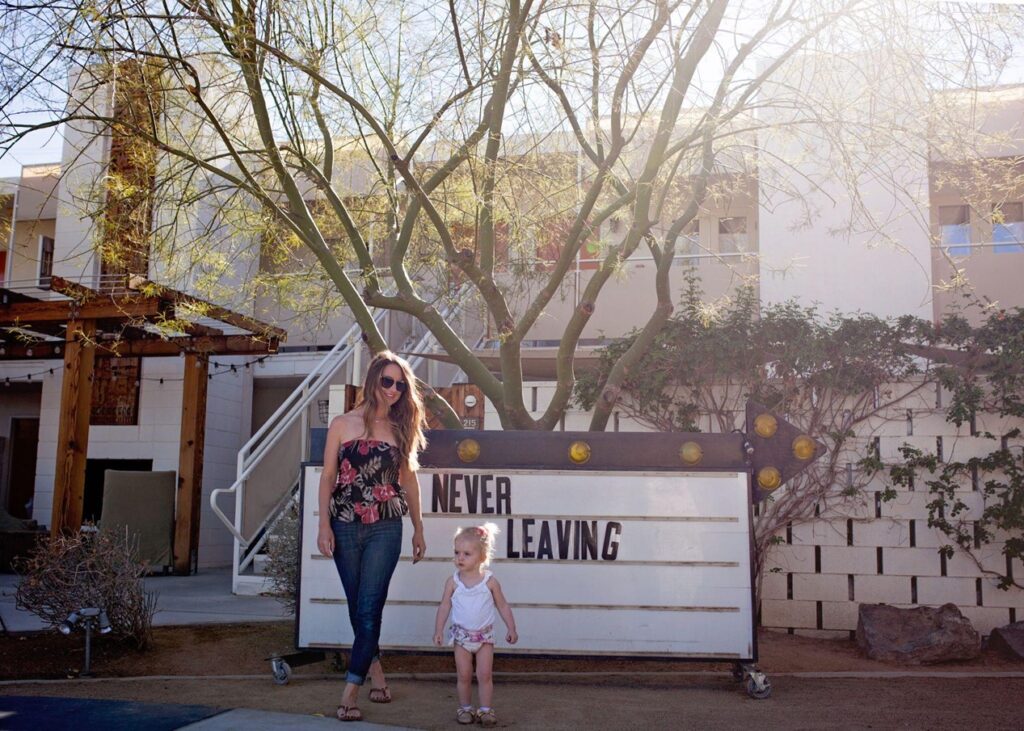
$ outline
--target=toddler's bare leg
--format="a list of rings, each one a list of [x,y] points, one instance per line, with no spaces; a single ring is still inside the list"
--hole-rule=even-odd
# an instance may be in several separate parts
[[[479,703],[480,707],[487,708],[491,707],[493,694],[493,657],[494,649],[492,644],[486,643],[481,646],[476,655],[476,673],[478,685]]]
[[[457,687],[459,702],[461,706],[471,706],[472,694],[473,656],[469,651],[456,644],[454,648],[454,653],[457,672]]]

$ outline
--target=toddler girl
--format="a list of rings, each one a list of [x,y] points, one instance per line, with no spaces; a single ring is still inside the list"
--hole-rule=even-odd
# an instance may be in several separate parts
[[[454,562],[457,570],[446,581],[436,617],[434,643],[440,647],[443,643],[443,630],[450,613],[452,622],[450,635],[453,645],[458,678],[457,685],[460,707],[455,714],[459,724],[470,724],[477,720],[484,726],[496,726],[497,720],[492,706],[493,686],[492,676],[495,610],[499,613],[507,628],[506,640],[513,645],[518,639],[513,614],[497,580],[487,568],[493,553],[497,526],[491,522],[480,526],[459,529],[454,538]],[[474,654],[476,658],[476,670],[480,708],[475,712],[471,704],[473,665]]]

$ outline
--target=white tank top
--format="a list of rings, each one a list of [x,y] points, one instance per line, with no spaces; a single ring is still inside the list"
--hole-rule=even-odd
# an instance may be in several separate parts
[[[485,570],[483,580],[471,587],[466,587],[460,579],[457,569],[454,573],[455,589],[452,596],[451,622],[469,630],[479,630],[495,623],[495,606],[492,594],[487,584],[492,575],[491,571]]]

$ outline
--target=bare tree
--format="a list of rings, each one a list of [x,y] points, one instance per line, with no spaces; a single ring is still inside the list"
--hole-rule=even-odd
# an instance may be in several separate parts
[[[635,252],[646,250],[655,263],[650,284],[658,298],[652,311],[638,314],[642,332],[608,372],[594,407],[592,429],[604,429],[627,375],[667,323],[673,307],[668,275],[681,236],[714,186],[755,174],[755,136],[772,123],[795,131],[812,116],[763,115],[773,105],[800,110],[800,92],[768,100],[769,84],[789,88],[784,72],[799,54],[826,55],[841,38],[843,49],[869,53],[873,44],[898,45],[904,11],[875,0],[726,0],[554,3],[531,0],[437,4],[391,0],[306,2],[132,1],[44,1],[2,6],[1,107],[54,111],[50,125],[63,124],[80,158],[88,157],[99,139],[121,140],[119,164],[77,188],[83,208],[96,218],[103,258],[130,272],[142,239],[168,278],[235,288],[239,269],[287,270],[296,289],[284,292],[281,278],[244,277],[256,290],[304,301],[321,310],[342,304],[350,309],[375,351],[386,346],[372,318],[372,307],[399,311],[419,321],[496,407],[504,428],[553,429],[574,392],[574,351],[606,285]],[[534,419],[523,402],[522,344],[563,286],[581,250],[600,259],[560,337],[555,394],[544,412]],[[445,298],[464,296],[468,286],[500,343],[500,377],[493,374],[440,311]],[[949,56],[984,55],[997,66],[1001,41],[974,20],[960,25],[961,42],[940,45]],[[38,128],[8,111],[2,119],[1,147]],[[603,222],[622,221],[622,236],[601,236]],[[774,179],[774,191],[797,195],[801,186]]]

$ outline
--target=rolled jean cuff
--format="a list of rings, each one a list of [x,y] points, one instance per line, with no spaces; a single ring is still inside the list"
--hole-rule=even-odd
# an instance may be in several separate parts
[[[365,677],[357,675],[349,671],[346,674],[346,682],[355,684],[361,687],[365,682]]]

